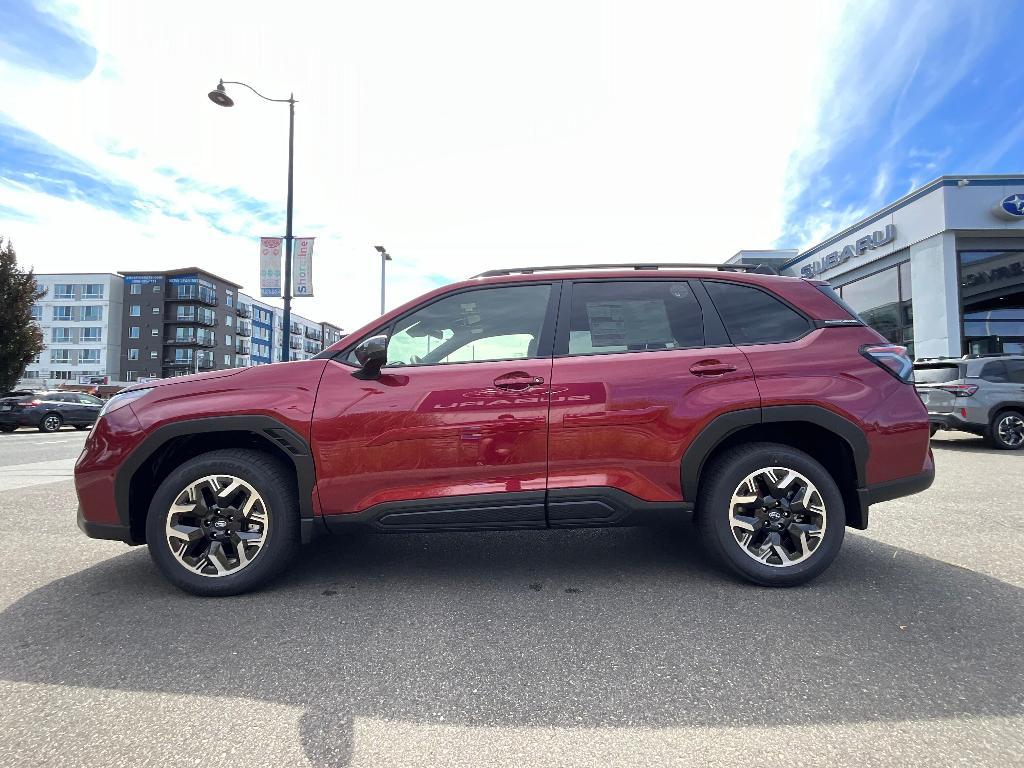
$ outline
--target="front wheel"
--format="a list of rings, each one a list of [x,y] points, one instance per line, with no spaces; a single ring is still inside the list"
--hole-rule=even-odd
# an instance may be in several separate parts
[[[720,562],[748,580],[764,586],[794,586],[811,580],[827,568],[839,552],[845,532],[845,512],[842,496],[832,476],[819,462],[805,453],[789,446],[770,443],[756,443],[730,449],[712,461],[704,471],[695,519],[705,546]]]
[[[164,576],[174,585],[186,591],[205,596],[224,596],[237,594],[261,587],[286,567],[298,549],[300,538],[297,488],[294,476],[275,458],[259,451],[226,449],[203,454],[179,466],[161,484],[151,502],[146,524],[147,545],[154,561]]]
[[[39,430],[43,432],[50,433],[56,432],[61,428],[63,421],[60,415],[55,413],[50,413],[43,417],[39,424]]]
[[[989,441],[994,447],[1006,450],[1017,450],[1024,447],[1024,415],[1016,411],[1003,411],[994,418],[988,432]]]

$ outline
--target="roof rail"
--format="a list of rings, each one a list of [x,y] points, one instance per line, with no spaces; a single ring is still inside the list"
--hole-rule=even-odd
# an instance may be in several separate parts
[[[471,279],[486,277],[502,276],[514,274],[531,274],[537,272],[591,270],[616,269],[650,270],[667,269],[712,269],[722,271],[735,271],[768,274],[779,274],[768,265],[734,264],[684,263],[637,262],[634,263],[554,265],[522,267],[489,270],[473,276]]]

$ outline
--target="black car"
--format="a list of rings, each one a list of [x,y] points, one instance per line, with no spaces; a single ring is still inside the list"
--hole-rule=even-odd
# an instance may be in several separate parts
[[[55,432],[65,425],[73,426],[77,429],[86,429],[93,426],[105,401],[85,393],[50,391],[14,395],[0,398],[0,432],[12,432],[19,427],[35,427],[44,432]]]

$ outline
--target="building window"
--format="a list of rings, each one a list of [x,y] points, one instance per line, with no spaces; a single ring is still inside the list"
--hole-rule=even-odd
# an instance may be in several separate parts
[[[82,296],[83,299],[102,299],[104,294],[104,288],[103,284],[85,284]]]
[[[51,343],[71,343],[71,329],[64,327],[54,327],[51,332]]]
[[[140,336],[140,326],[131,326],[129,332],[129,339],[138,339]]]
[[[130,370],[126,372],[126,379],[130,382],[135,381],[139,372]]]
[[[142,284],[136,283],[131,283],[130,286],[130,295],[141,295]]]
[[[157,359],[159,354],[157,350],[152,350],[150,353],[150,358],[153,359]]]
[[[129,348],[127,355],[128,360],[139,360],[139,348]]]
[[[227,346],[231,346],[232,344],[232,337],[230,334],[226,334],[224,338],[225,340],[225,345]]]
[[[54,289],[54,298],[59,299],[74,299],[74,286],[70,284],[55,284]]]
[[[228,307],[232,307],[233,305],[233,296],[231,292],[227,292],[226,295],[226,306]]]
[[[103,318],[103,307],[99,305],[91,305],[82,307],[82,320],[85,321],[100,322]]]
[[[78,360],[79,364],[100,364],[100,354],[101,350],[97,349],[86,349],[79,351],[79,356]]]
[[[232,316],[228,314],[225,318],[225,323],[227,327],[232,327],[233,322],[232,320]]]
[[[152,287],[152,293],[157,294],[161,292],[161,286],[158,284],[154,284]]]
[[[52,319],[55,321],[72,321],[72,307],[68,306],[54,306]]]
[[[909,352],[913,357],[913,316],[909,262],[904,262],[869,276],[841,286],[840,294],[844,301],[856,310],[865,323],[876,330],[890,342],[907,346]]]
[[[151,336],[155,337],[159,336],[160,330],[159,332],[159,328],[152,328],[151,331]]]
[[[155,305],[152,309],[152,314],[157,315],[161,314],[160,313],[160,307]]]
[[[999,250],[995,251],[963,251],[959,253],[960,291],[962,306],[964,352],[971,354],[1024,354],[1024,250]]]
[[[226,353],[223,357],[224,361],[224,365],[225,365],[230,367],[232,363],[232,355]]]
[[[33,305],[31,309],[31,316],[32,320],[37,321],[42,321],[42,307],[39,305]]]
[[[141,305],[130,305],[130,316],[137,317],[141,316]]]
[[[71,351],[67,349],[52,349],[50,355],[51,363],[67,364],[71,362]]]
[[[80,342],[89,343],[99,343],[102,339],[102,327],[87,327],[82,329]]]

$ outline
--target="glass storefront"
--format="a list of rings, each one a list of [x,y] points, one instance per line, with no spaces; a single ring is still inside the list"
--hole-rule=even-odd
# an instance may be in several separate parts
[[[1024,353],[1024,250],[972,250],[959,252],[960,289],[962,307],[964,352],[971,354]]]
[[[914,349],[912,292],[909,260],[837,288],[844,301],[857,311],[861,318],[890,342],[906,346],[911,357]]]

